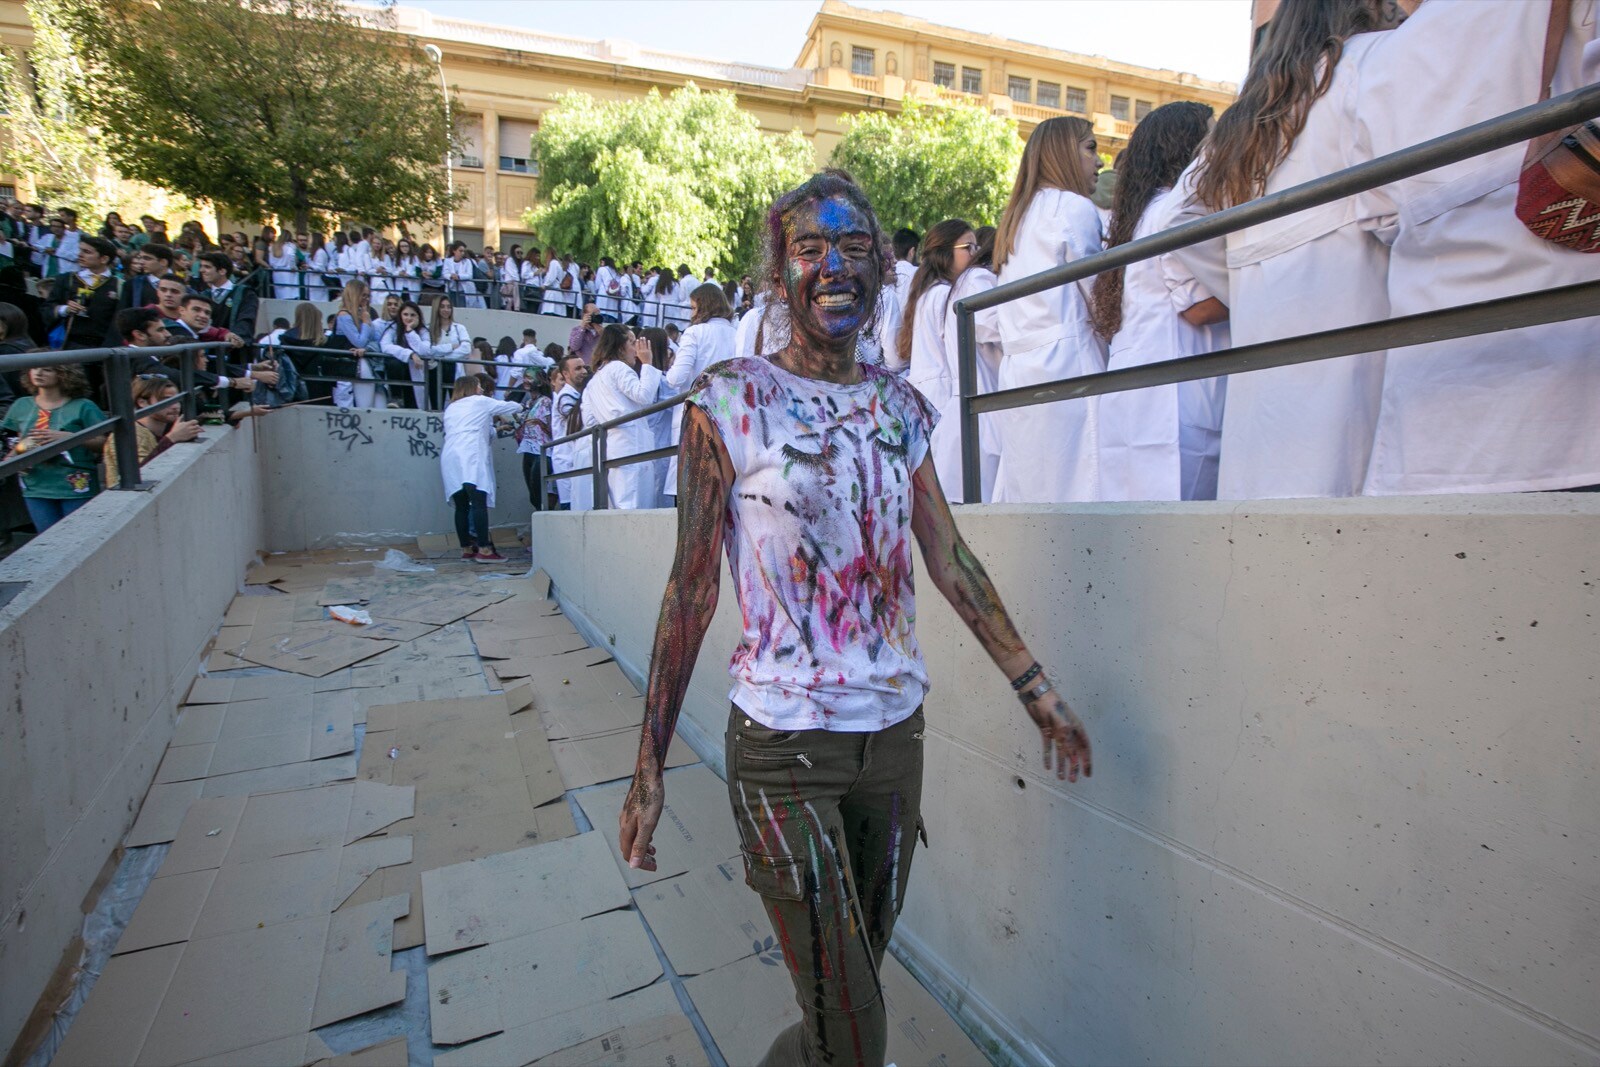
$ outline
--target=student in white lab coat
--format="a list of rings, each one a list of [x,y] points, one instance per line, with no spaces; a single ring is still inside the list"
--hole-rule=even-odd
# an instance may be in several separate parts
[[[533,378],[553,368],[556,364],[556,360],[547,354],[538,344],[536,331],[529,327],[522,332],[522,344],[512,352],[511,362],[525,366],[512,367],[508,385],[513,385],[525,378]]]
[[[298,300],[300,296],[300,282],[298,270],[298,246],[286,235],[280,235],[268,248],[267,265],[272,271],[271,275],[275,298],[282,300]]]
[[[335,267],[326,244],[326,236],[321,232],[313,232],[310,236],[310,249],[306,265],[306,300],[315,303],[325,302],[331,298],[327,282],[328,276],[335,273]]]
[[[460,364],[436,362],[442,358],[462,359],[468,356],[472,349],[471,336],[464,325],[455,321],[453,316],[454,306],[449,297],[441,296],[433,302],[429,325],[430,350],[425,361],[426,396],[431,397],[441,394],[442,386],[453,382],[459,372],[465,373]]]
[[[1185,204],[1178,223],[1304,183],[1362,161],[1351,149],[1351,90],[1358,58],[1392,25],[1393,7],[1380,1],[1304,0],[1283,6],[1273,20],[1235,104],[1219,118],[1199,157],[1177,185]],[[1220,500],[1358,495],[1366,477],[1385,357],[1379,352],[1234,375],[1227,384],[1217,495]],[[1387,318],[1386,253],[1354,220],[1353,206],[1347,200],[1300,213],[1174,253],[1201,285],[1228,305],[1232,345],[1240,346]],[[1398,99],[1384,106],[1407,111]]]
[[[894,252],[894,264],[895,274],[893,284],[901,308],[910,308],[910,289],[918,266],[917,249],[922,240],[914,230],[907,227],[896,230],[891,239]]]
[[[570,256],[563,256],[564,269],[568,284],[566,291],[567,311],[568,317],[581,318],[585,307],[591,302],[590,295],[586,293],[581,264]]]
[[[366,285],[367,263],[365,253],[366,245],[359,243],[359,234],[352,231],[344,240],[343,244],[337,248],[337,268],[341,285],[347,285],[353,280],[362,280],[369,293],[371,287]]]
[[[956,302],[995,287],[999,282],[991,267],[996,227],[984,226],[975,231],[977,249],[970,264],[953,283],[945,314],[944,339],[947,365],[951,367],[959,390],[959,352]],[[996,391],[1003,350],[997,320],[998,309],[990,308],[973,316],[977,352],[976,375],[978,392],[983,393]],[[994,476],[999,463],[1000,446],[996,419],[992,413],[979,416],[980,482],[983,502],[993,500]],[[962,486],[958,479],[955,486],[958,491]]]
[[[565,275],[565,271],[554,248],[547,248],[545,252],[545,263],[539,277],[542,293],[539,309],[539,314],[560,316],[565,315],[568,303],[560,284]]]
[[[720,287],[713,284],[703,284],[691,294],[691,322],[681,335],[676,356],[664,377],[659,398],[664,399],[685,393],[708,367],[732,358],[737,354],[737,338],[731,310]],[[678,477],[678,459],[675,455],[668,460],[664,476],[663,493],[675,500]],[[673,408],[669,444],[676,446],[682,434],[683,404]]]
[[[583,409],[584,426],[592,427],[656,402],[663,374],[653,365],[653,353],[649,340],[635,337],[627,327],[614,323],[604,326],[593,355],[593,374],[584,390]],[[640,463],[612,469],[608,475],[611,508],[653,508],[659,506],[658,472],[654,463]],[[606,452],[608,459],[616,459],[655,449],[654,435],[646,419],[637,419],[607,431]]]
[[[1099,499],[1109,501],[1215,499],[1225,379],[1210,379],[1102,395],[1099,399]],[[1226,346],[1226,305],[1199,286],[1178,260],[1162,255],[1097,275],[1092,288],[1091,314],[1098,333],[1109,343],[1108,369],[1113,370],[1200,354]],[[1150,236],[1170,227],[1183,203],[1171,190],[1206,137],[1214,113],[1208,105],[1176,101],[1153,110],[1136,128],[1121,156],[1107,248]]]
[[[1365,493],[1376,495],[1555,490],[1600,485],[1600,319],[1588,318],[1398,349],[1389,352]],[[1517,144],[1396,183],[1359,200],[1361,218],[1389,246],[1388,295],[1391,314],[1401,316],[1600,279],[1600,255],[1585,255],[1540,239],[1527,230],[1514,213],[1525,146]],[[1376,42],[1361,58],[1354,96],[1361,145],[1377,157],[1536,102],[1551,6],[1542,0],[1427,0],[1403,26]],[[1593,81],[1600,67],[1596,0],[1572,0],[1550,89],[1556,96]]]
[[[407,403],[403,388],[398,386],[390,386],[390,398],[401,406],[423,410],[427,408],[425,361],[432,354],[432,343],[421,308],[413,302],[406,301],[400,304],[394,328],[386,332],[380,343],[383,354],[393,360],[395,369],[403,368],[403,373],[387,375],[392,381],[404,376],[414,383],[411,390],[411,402]]]
[[[375,299],[380,299],[390,294],[401,296],[402,291],[396,276],[396,269],[390,242],[382,236],[374,236],[368,242],[368,251],[366,255],[366,268],[369,278],[369,284]]]
[[[996,234],[994,260],[1001,285],[1100,252],[1102,243],[1099,215],[1090,199],[1099,165],[1092,124],[1079,117],[1059,117],[1040,122],[1028,139],[1012,192]],[[1002,452],[996,476],[996,502],[1061,502],[1094,500],[1097,496],[1096,397],[1015,409],[997,414]],[[1005,304],[996,310],[1004,347],[999,384],[1002,389],[1038,384],[1105,370],[1105,347],[1089,321],[1087,303],[1090,281],[1086,280]]]
[[[442,276],[446,284],[446,291],[457,306],[468,308],[484,308],[486,304],[477,280],[473,262],[464,243],[458,241],[450,247],[449,256],[443,264]]]
[[[592,372],[580,356],[568,354],[561,363],[563,383],[553,402],[553,439],[579,432],[583,426],[582,395]],[[552,473],[579,469],[592,465],[593,453],[590,437],[586,436],[564,444],[551,446]],[[588,475],[578,475],[557,481],[559,503],[571,511],[593,510],[593,478]]]
[[[594,276],[595,303],[605,322],[619,322],[622,310],[621,302],[622,286],[621,277],[610,257],[602,257]]]
[[[481,384],[475,375],[463,375],[453,384],[451,400],[443,414],[444,442],[440,452],[441,471],[447,503],[454,504],[457,536],[463,548],[463,558],[478,563],[499,563],[505,560],[493,547],[488,521],[488,509],[495,505],[496,485],[492,446],[496,438],[494,419],[521,414],[521,405],[484,395]]]
[[[402,238],[394,243],[392,258],[393,277],[397,288],[403,299],[415,302],[421,293],[421,263],[413,244],[408,238]]]
[[[896,334],[890,340],[897,352],[897,362],[909,367],[905,379],[919,390],[940,417],[929,441],[929,454],[946,498],[954,503],[963,501],[960,435],[958,366],[952,357],[957,347],[945,336],[953,281],[966,271],[979,248],[973,228],[964,220],[950,218],[930,227],[923,241],[920,259],[907,292],[907,304]],[[905,261],[899,258],[899,234],[895,234],[897,263]]]
[[[671,312],[676,296],[676,285],[671,273],[663,268],[646,282],[644,299],[646,325],[664,327],[672,321]]]

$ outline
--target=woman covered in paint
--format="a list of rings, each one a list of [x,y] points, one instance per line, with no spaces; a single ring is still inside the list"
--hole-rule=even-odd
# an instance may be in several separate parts
[[[1099,500],[1122,501],[1215,499],[1226,379],[1216,378],[1102,395],[1099,399]],[[1099,274],[1093,283],[1091,312],[1097,332],[1109,343],[1108,369],[1112,370],[1207,353],[1228,346],[1227,307],[1197,281],[1180,260],[1167,254]],[[1213,109],[1195,102],[1176,102],[1155,109],[1139,124],[1121,156],[1107,242],[1108,249],[1153,235],[1175,225],[1184,198],[1171,190],[1207,135]]]
[[[878,969],[903,900],[919,825],[927,674],[914,632],[913,539],[934,581],[1009,679],[1043,738],[1045,766],[1072,780],[1091,769],[1085,728],[1030,655],[981,566],[957,533],[928,450],[936,415],[915,389],[891,372],[856,361],[856,334],[873,319],[890,267],[873,210],[858,186],[821,174],[778,200],[769,214],[766,283],[790,311],[787,343],[767,359],[740,356],[709,368],[688,401],[681,440],[677,551],[658,620],[637,770],[620,818],[620,844],[632,867],[655,870],[651,839],[663,811],[665,757],[700,646],[716,607],[722,551],[727,551],[742,619],[742,638],[729,670],[734,679],[727,743],[728,783],[749,883],[762,897],[795,982],[804,1020],[777,1036],[764,1062],[778,1064],[883,1064],[887,1035]]]

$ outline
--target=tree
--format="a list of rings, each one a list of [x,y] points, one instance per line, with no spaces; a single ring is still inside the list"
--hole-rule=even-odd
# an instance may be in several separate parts
[[[964,218],[975,226],[996,224],[1009,194],[1023,147],[1014,121],[959,102],[928,104],[907,98],[899,115],[865,111],[846,117],[846,132],[832,154],[832,164],[849,171],[868,195],[885,230],[909,227],[920,232],[946,218]]]
[[[802,181],[812,167],[813,151],[798,130],[777,138],[762,134],[754,115],[740,109],[731,91],[704,92],[691,84],[664,97],[654,89],[644,98],[603,102],[581,93],[565,94],[542,119],[531,148],[539,163],[542,201],[524,219],[543,241],[593,263],[602,255],[660,265],[714,265],[726,276],[750,270],[756,262],[765,213],[776,195]]]
[[[449,208],[443,164],[451,139],[445,101],[432,67],[414,40],[377,31],[337,0],[55,0],[83,74],[69,89],[79,114],[96,115],[111,160],[127,176],[209,200],[245,218],[282,217],[305,229],[313,216],[344,216],[378,224],[435,220]],[[390,17],[378,11],[367,22]]]

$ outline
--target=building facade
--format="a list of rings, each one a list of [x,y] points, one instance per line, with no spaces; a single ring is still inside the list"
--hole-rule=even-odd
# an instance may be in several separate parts
[[[843,132],[843,116],[859,111],[899,111],[905,100],[960,99],[1017,119],[1022,137],[1050,116],[1077,115],[1093,121],[1102,152],[1113,154],[1124,146],[1135,124],[1152,108],[1177,100],[1199,100],[1221,111],[1233,100],[1235,85],[946,27],[889,12],[870,11],[836,0],[823,0],[791,67],[769,67],[677,54],[616,39],[590,39],[502,27],[401,6],[394,8],[391,30],[439,48],[443,79],[455,89],[461,149],[451,160],[454,186],[466,195],[450,221],[457,239],[503,248],[532,240],[522,217],[538,196],[537,166],[529,146],[542,115],[564,93],[579,91],[601,99],[623,99],[694,83],[703,89],[731,89],[764,130],[777,134],[798,128],[814,146],[819,166],[826,163]],[[18,0],[0,0],[0,34],[28,24]],[[424,236],[437,241],[443,228],[436,227]]]

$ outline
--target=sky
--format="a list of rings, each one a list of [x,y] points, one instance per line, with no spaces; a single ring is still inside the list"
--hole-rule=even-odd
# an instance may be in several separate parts
[[[856,6],[897,12],[949,26],[1136,64],[1193,73],[1208,79],[1240,82],[1248,61],[1251,0],[851,0]],[[618,38],[692,55],[788,68],[796,60],[808,26],[822,0],[446,0],[398,0],[404,6],[507,27],[540,30],[587,38]]]

